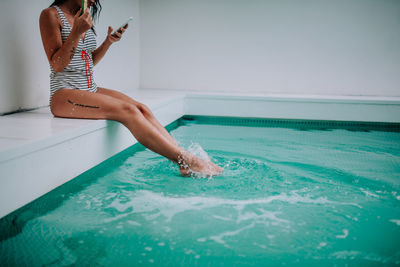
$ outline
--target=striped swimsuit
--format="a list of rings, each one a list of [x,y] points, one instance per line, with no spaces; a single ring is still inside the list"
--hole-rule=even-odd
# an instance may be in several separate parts
[[[85,33],[84,42],[80,39],[74,55],[70,63],[66,66],[62,72],[55,72],[50,65],[51,72],[50,77],[50,101],[55,92],[61,89],[78,89],[93,92],[97,92],[97,86],[93,79],[93,66],[92,53],[96,48],[96,42],[95,35],[92,28]],[[63,44],[68,37],[72,29],[64,14],[58,6],[54,6],[57,10],[63,24],[61,33]]]

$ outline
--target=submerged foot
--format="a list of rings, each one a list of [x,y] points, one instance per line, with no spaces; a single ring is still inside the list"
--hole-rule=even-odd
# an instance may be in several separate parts
[[[185,153],[181,155],[183,155],[178,162],[178,167],[179,165],[181,175],[184,176],[189,176],[193,175],[201,177],[205,176],[208,177],[215,176],[223,173],[224,169],[209,161],[204,160],[188,153]]]

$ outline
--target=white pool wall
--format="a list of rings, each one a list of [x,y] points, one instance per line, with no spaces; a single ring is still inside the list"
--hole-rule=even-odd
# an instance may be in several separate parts
[[[172,89],[220,92],[295,94],[300,95],[380,96],[400,96],[400,1],[394,0],[255,0],[248,1],[242,0],[141,0],[140,4],[141,24],[141,73],[140,88]]]

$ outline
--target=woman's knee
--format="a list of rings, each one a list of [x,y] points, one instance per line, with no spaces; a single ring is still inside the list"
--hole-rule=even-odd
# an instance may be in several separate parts
[[[134,116],[136,116],[142,112],[134,105],[127,102],[123,102],[118,108],[117,113],[118,111],[119,117],[123,118],[131,118]]]
[[[117,110],[118,115],[120,121],[126,121],[138,116],[142,117],[142,116],[148,119],[152,117],[153,115],[150,109],[145,105],[140,103],[141,104],[134,104],[127,102],[123,102],[118,108],[118,112]]]
[[[153,117],[153,115],[149,107],[144,104],[140,103],[139,105],[138,103],[138,108],[143,115],[144,117],[148,118]]]

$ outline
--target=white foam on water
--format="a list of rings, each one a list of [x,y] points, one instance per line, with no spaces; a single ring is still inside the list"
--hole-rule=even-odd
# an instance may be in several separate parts
[[[317,247],[317,249],[321,249],[321,248],[326,246],[327,244],[327,242],[320,242],[320,243]]]
[[[213,215],[213,219],[214,218],[225,221],[232,221],[232,218],[228,218],[216,215]]]
[[[115,198],[117,199],[114,199],[114,200],[109,207],[111,207],[117,210],[117,211],[121,213],[126,212],[124,211],[130,207],[130,206],[125,205],[125,204],[120,202],[119,199]]]
[[[281,219],[276,216],[277,214],[281,214],[281,212],[273,212],[259,208],[258,210],[260,214],[257,214],[253,212],[247,212],[243,214],[239,214],[237,221],[238,224],[242,221],[252,220],[256,219],[258,222],[259,220],[266,221],[271,221],[274,223],[286,223],[286,224],[290,223],[290,221],[283,219]]]
[[[113,217],[107,218],[103,220],[106,224],[107,223],[119,220],[128,216],[130,214],[121,214],[117,215]]]
[[[255,242],[253,242],[253,245],[259,247],[263,249],[266,249],[267,247],[267,246],[263,244],[259,244]]]
[[[86,205],[85,209],[91,209],[91,201],[87,200],[86,201]]]
[[[378,262],[385,263],[390,262],[392,261],[390,257],[383,257],[374,253],[370,253],[359,251],[340,251],[330,254],[331,255],[329,256],[337,259],[349,259],[353,260],[357,258],[358,259],[363,259]]]
[[[142,226],[142,224],[138,223],[139,222],[128,220],[130,221],[126,221],[131,225],[138,226]]]
[[[244,230],[254,227],[255,223],[253,223],[251,224],[234,231],[227,231],[222,233],[218,235],[211,236],[208,238],[222,245],[227,248],[231,248],[223,239],[228,236],[234,236],[238,234]]]
[[[381,197],[367,190],[360,188],[360,189],[367,197],[371,196],[376,198],[380,198]]]
[[[394,223],[398,225],[399,227],[400,225],[400,220],[394,219],[390,220],[389,221]]]
[[[105,195],[107,196],[103,199],[107,200],[111,198],[113,198],[117,196],[117,193],[111,193],[109,192]]]
[[[185,249],[185,254],[189,255],[190,254],[196,254],[195,251],[194,251],[191,249]]]
[[[345,238],[348,236],[349,232],[347,229],[343,229],[343,235],[336,235],[336,238],[344,239]]]
[[[200,172],[192,171],[190,175],[193,178],[199,179],[203,179],[205,178],[210,179],[214,177],[212,175],[208,175]]]
[[[331,256],[336,258],[337,259],[349,259],[347,258],[353,259],[357,256],[361,255],[362,253],[359,251],[337,251],[339,252],[332,253]]]
[[[260,209],[259,210],[261,214],[249,213],[243,213],[244,207],[250,205],[268,204],[272,202],[283,202],[291,204],[307,203],[318,204],[353,205],[361,208],[357,203],[348,203],[331,201],[324,197],[313,198],[308,195],[302,196],[296,194],[292,194],[280,193],[282,194],[256,199],[236,200],[211,197],[188,197],[166,196],[162,193],[157,193],[146,190],[139,190],[135,192],[126,191],[124,195],[130,199],[129,201],[116,199],[105,208],[113,208],[120,212],[125,214],[134,213],[152,213],[144,215],[146,219],[153,220],[163,215],[169,223],[174,216],[183,212],[206,209],[221,206],[231,206],[239,212],[237,222],[258,218],[264,220],[268,219],[280,223],[290,223],[277,217],[278,213]],[[106,220],[115,220],[114,217]],[[128,213],[124,213],[129,209],[131,209]]]

